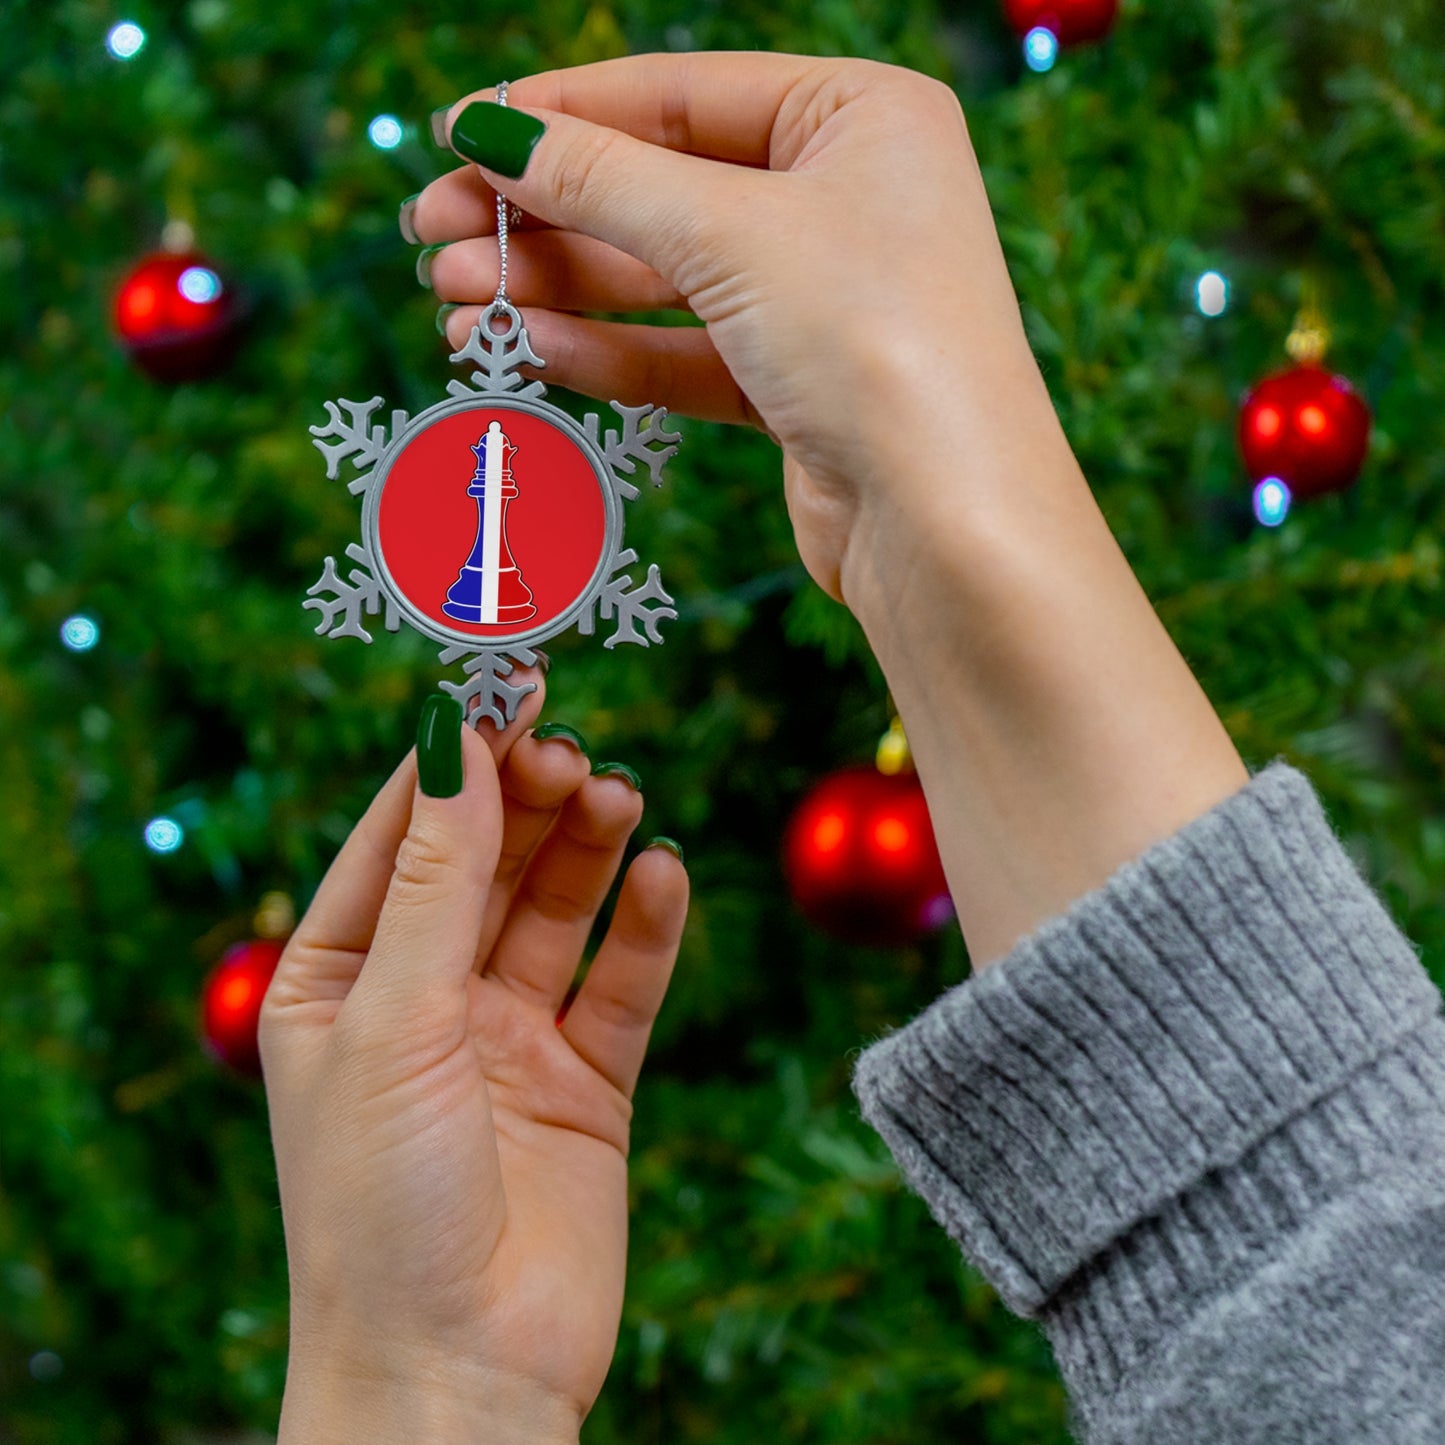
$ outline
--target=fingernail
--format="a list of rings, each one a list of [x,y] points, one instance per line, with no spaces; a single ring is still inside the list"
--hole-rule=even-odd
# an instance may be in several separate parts
[[[501,175],[515,179],[523,175],[535,146],[546,130],[543,122],[518,110],[492,102],[477,101],[467,106],[452,124],[450,143],[455,152]]]
[[[575,729],[563,723],[548,723],[535,729],[532,736],[536,739],[543,741],[553,738],[560,737],[573,743],[585,757],[590,757],[589,747],[584,737]]]
[[[550,673],[551,661],[549,654],[542,650],[534,647],[532,650],[536,659],[536,663],[541,670],[544,678]]]
[[[677,841],[668,837],[659,835],[648,841],[644,847],[644,852],[658,846],[673,853],[680,862],[685,862],[683,848]]]
[[[446,148],[448,144],[446,126],[446,118],[451,108],[449,105],[440,107],[432,112],[430,118],[430,130],[434,144],[442,148]]]
[[[432,284],[430,272],[433,258],[436,253],[444,248],[449,243],[438,243],[424,248],[418,255],[416,266],[417,282],[431,290]]]
[[[460,308],[460,303],[445,303],[437,309],[435,320],[435,326],[438,334],[444,338],[447,337],[446,321],[451,313]]]
[[[591,771],[593,776],[603,777],[608,776],[617,776],[623,778],[636,791],[641,791],[641,781],[637,772],[628,765],[618,762],[602,762],[594,765]]]
[[[424,703],[419,721],[417,739],[417,761],[419,782],[423,793],[429,797],[444,798],[454,796],[461,791],[463,784],[461,741],[462,707],[454,697],[433,693]]]
[[[414,211],[420,192],[406,198],[400,205],[398,216],[398,224],[401,233],[408,244],[415,245],[420,243],[414,227]]]

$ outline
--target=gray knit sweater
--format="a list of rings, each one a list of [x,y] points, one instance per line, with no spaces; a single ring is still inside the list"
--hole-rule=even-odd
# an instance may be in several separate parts
[[[959,985],[860,1055],[852,1080],[862,1110],[934,1217],[1014,1312],[1039,1319],[1054,1348],[1082,1441],[1286,1445],[1290,1442],[1445,1442],[1445,1032],[1440,995],[1409,943],[1339,841],[1307,776],[1278,758],[1215,808],[1119,869],[1106,884],[1020,941],[1003,961]]]

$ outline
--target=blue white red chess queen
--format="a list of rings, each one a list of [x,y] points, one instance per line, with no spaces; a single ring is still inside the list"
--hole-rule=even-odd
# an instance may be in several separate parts
[[[389,428],[371,419],[383,400],[326,402],[327,426],[309,428],[334,480],[347,460],[357,474],[347,486],[362,499],[361,542],[346,547],[351,570],[343,578],[332,556],[302,606],[320,612],[317,634],[373,641],[361,619],[381,613],[387,630],[397,631],[402,621],[443,645],[442,664],[464,660],[465,681],[438,684],[462,703],[469,724],[487,716],[499,729],[511,721],[532,685],[507,682],[516,665],[533,665],[536,646],[573,626],[590,636],[599,618],[616,626],[603,645],[660,643],[659,622],[677,616],[654,563],[638,586],[628,571],[639,559],[623,545],[623,506],[640,494],[631,480],[641,463],[659,488],[664,465],[676,452],[681,437],[665,428],[666,409],[611,403],[621,427],[603,432],[596,413],[579,423],[543,399],[544,384],[521,376],[520,366],[542,367],[515,307],[499,301],[484,315],[452,362],[475,365],[468,381],[451,380],[447,398],[413,418],[393,409]]]

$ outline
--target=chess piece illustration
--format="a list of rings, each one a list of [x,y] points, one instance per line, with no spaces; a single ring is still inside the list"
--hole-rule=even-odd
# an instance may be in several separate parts
[[[478,501],[478,527],[472,551],[449,590],[440,610],[459,621],[488,624],[525,621],[536,613],[532,595],[522,579],[506,537],[506,511],[511,501],[519,495],[510,464],[517,449],[502,430],[500,422],[493,420],[477,443],[469,449],[476,455],[476,467],[467,492]]]

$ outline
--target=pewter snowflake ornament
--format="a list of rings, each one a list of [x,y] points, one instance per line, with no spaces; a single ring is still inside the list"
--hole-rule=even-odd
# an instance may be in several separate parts
[[[535,646],[573,626],[591,636],[599,619],[616,627],[603,645],[661,643],[660,621],[678,616],[653,563],[634,585],[635,550],[623,548],[623,505],[640,495],[631,478],[644,466],[656,487],[682,438],[665,427],[666,408],[610,403],[622,426],[604,432],[595,412],[579,423],[543,399],[545,386],[520,374],[523,364],[542,369],[517,309],[501,299],[482,316],[453,362],[475,365],[468,381],[453,379],[446,398],[414,418],[393,409],[389,426],[371,419],[384,400],[326,402],[327,426],[309,428],[333,481],[347,461],[357,474],[347,485],[352,494],[362,494],[361,541],[345,548],[351,566],[344,577],[331,556],[302,606],[320,613],[316,634],[373,641],[362,619],[380,614],[386,630],[397,631],[402,621],[442,644],[441,664],[462,663],[465,681],[440,680],[439,686],[460,701],[469,725],[487,716],[500,730],[514,719],[521,701],[536,685],[507,682],[516,666],[536,663]]]

